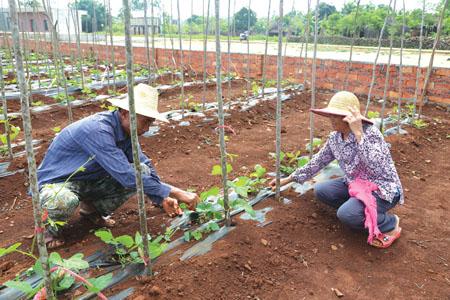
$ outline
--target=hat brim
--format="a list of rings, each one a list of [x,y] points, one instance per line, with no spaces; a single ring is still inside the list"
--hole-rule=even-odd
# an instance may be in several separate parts
[[[143,109],[138,107],[135,108],[137,114],[148,117],[164,122],[169,123],[169,120],[163,115],[157,111],[147,109]],[[129,103],[127,98],[123,99],[107,99],[108,102],[115,106],[126,110],[129,111]]]
[[[332,108],[325,108],[321,109],[310,109],[310,111],[316,114],[327,117],[336,116],[340,116],[345,117],[349,115],[350,114],[346,111]],[[375,124],[371,120],[363,116],[362,117],[362,121],[363,121],[369,124]]]

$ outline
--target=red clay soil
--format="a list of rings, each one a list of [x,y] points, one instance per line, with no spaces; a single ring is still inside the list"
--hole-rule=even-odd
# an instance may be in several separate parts
[[[391,151],[406,192],[405,205],[393,209],[401,218],[402,236],[390,249],[380,250],[367,246],[365,234],[350,231],[338,222],[334,211],[318,203],[311,192],[301,197],[291,193],[284,195],[294,201],[286,206],[270,198],[256,207],[274,207],[267,217],[272,223],[265,227],[259,227],[253,222],[236,219],[237,228],[214,245],[212,252],[185,262],[178,261],[182,251],[175,249],[175,255],[165,255],[153,266],[158,275],[152,278],[131,279],[105,292],[109,296],[131,285],[137,289],[130,299],[172,299],[176,298],[205,299],[332,299],[337,297],[330,289],[337,288],[349,299],[383,298],[400,299],[444,299],[449,296],[450,286],[449,264],[450,228],[447,196],[450,192],[450,126],[448,113],[426,106],[424,113],[429,118],[429,126],[422,130],[407,128],[409,135],[386,138],[392,145]],[[143,150],[152,158],[160,175],[164,181],[182,188],[194,188],[199,192],[219,183],[219,178],[210,175],[212,166],[218,163],[219,153],[218,147],[217,122],[203,123],[199,119],[191,118],[192,126],[172,128],[164,125],[159,134],[153,137],[140,139]],[[226,121],[234,130],[236,135],[229,133],[228,152],[239,155],[232,163],[234,170],[232,176],[248,174],[257,162],[273,171],[273,162],[267,153],[275,151],[275,102],[264,102],[247,112],[234,111]],[[30,199],[26,194],[26,176],[22,173],[0,179],[1,200],[0,205],[0,219],[5,221],[0,234],[2,248],[19,240],[27,248],[31,242],[27,237],[34,231]],[[282,143],[284,151],[303,150],[309,135],[309,93],[303,93],[284,103]],[[93,228],[75,216],[65,231],[66,245],[57,251],[67,256],[79,251],[88,256],[104,245],[89,231]],[[65,110],[60,110],[33,116],[34,138],[46,139],[36,155],[39,164],[53,135],[51,127],[67,125]],[[136,201],[132,198],[114,214],[120,225],[112,230],[115,235],[132,234],[139,229]],[[31,261],[17,254],[0,259],[0,281],[4,282],[30,265]],[[148,207],[149,228],[153,235],[165,230],[161,225],[171,221],[158,208]],[[315,117],[316,136],[326,139],[330,127],[324,118]],[[74,109],[76,119],[101,110],[96,104]],[[18,159],[12,168],[26,168],[25,159]],[[317,105],[321,107],[329,95],[321,94]],[[216,92],[209,87],[210,94]],[[262,239],[269,243],[265,246]]]

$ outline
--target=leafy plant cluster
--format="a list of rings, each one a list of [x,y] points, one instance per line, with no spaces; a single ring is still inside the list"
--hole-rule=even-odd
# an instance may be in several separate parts
[[[49,256],[48,260],[51,273],[50,278],[53,291],[57,292],[62,292],[67,290],[74,286],[75,281],[79,281],[87,289],[91,292],[98,293],[108,285],[112,278],[112,273],[107,274],[96,278],[85,278],[79,274],[84,270],[88,269],[89,265],[87,261],[83,259],[83,253],[77,253],[67,259],[62,258],[57,252],[52,252]],[[33,258],[34,262],[33,266],[28,269],[25,274],[28,275],[36,274],[42,277],[44,273],[41,261],[31,253],[20,250],[21,243],[16,243],[6,248],[0,248],[0,257],[13,253],[18,253]],[[34,287],[23,278],[25,276],[17,275],[15,279],[7,281],[4,285],[11,288],[17,289],[26,294],[27,298],[31,298],[43,289],[44,285],[43,281]]]
[[[115,259],[123,265],[126,265],[132,263],[144,263],[144,249],[143,238],[139,232],[135,233],[134,237],[127,235],[123,235],[116,237],[114,237],[110,230],[100,229],[95,232],[95,235],[101,239],[105,243],[113,246],[115,253]],[[171,237],[175,231],[169,231],[162,235],[161,235],[152,240],[150,236],[148,236],[148,248],[150,253],[151,259],[154,259],[162,254],[165,249],[166,249]]]
[[[294,172],[297,168],[300,168],[306,165],[309,161],[309,157],[307,156],[301,156],[301,154],[300,150],[298,150],[294,152],[285,152],[281,151],[280,154],[280,172],[286,175],[289,175]],[[276,155],[277,154],[273,153],[268,154],[272,157],[272,159],[276,160]]]
[[[414,104],[410,103],[412,104],[407,104],[400,108],[400,119],[410,118],[409,119],[410,121],[412,126],[416,128],[421,129],[427,127],[428,125],[423,119],[419,119],[415,118],[414,114],[415,108]],[[392,111],[390,115],[390,118],[396,121],[398,120],[398,107],[396,104],[392,109]]]
[[[197,240],[201,239],[204,233],[219,230],[219,226],[216,222],[224,217],[224,200],[219,187],[214,186],[200,194],[201,201],[197,206],[195,212],[188,212],[196,215],[196,222],[201,224],[208,223],[203,228],[185,232],[184,237],[186,241],[193,239]],[[259,164],[254,167],[253,172],[248,176],[241,176],[233,180],[227,180],[227,186],[229,189],[229,204],[232,209],[244,209],[250,216],[255,217],[255,212],[248,202],[249,196],[259,191],[266,181],[264,177],[266,173],[266,169]],[[214,165],[211,174],[215,176],[222,176],[222,170],[220,165]],[[231,164],[227,164],[227,174],[233,171]],[[185,209],[184,205],[180,206]]]
[[[21,130],[20,127],[16,126],[13,125],[9,123],[9,120],[0,120],[0,124],[5,124],[5,123],[9,126],[10,130],[9,136],[10,142],[13,142],[17,137]],[[6,132],[2,134],[0,134],[0,143],[1,141],[0,149],[0,153],[3,154],[7,152],[7,134]]]

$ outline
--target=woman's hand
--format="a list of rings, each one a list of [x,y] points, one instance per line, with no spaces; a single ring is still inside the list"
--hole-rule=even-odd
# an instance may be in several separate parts
[[[343,120],[344,121],[348,123],[351,130],[354,134],[359,144],[360,140],[361,141],[363,134],[362,120],[362,116],[359,110],[356,109],[351,107],[350,109],[351,115],[346,116]]]
[[[293,181],[292,177],[290,176],[289,176],[285,178],[281,178],[280,181],[280,186],[283,186]],[[273,192],[276,188],[276,178],[271,181],[270,180],[269,186],[272,188]]]

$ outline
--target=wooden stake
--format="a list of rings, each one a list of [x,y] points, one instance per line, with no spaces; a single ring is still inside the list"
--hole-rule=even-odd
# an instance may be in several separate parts
[[[276,199],[279,200],[280,198],[280,183],[281,175],[280,170],[281,162],[280,158],[281,150],[281,112],[282,114],[281,90],[282,88],[281,83],[283,76],[283,72],[282,45],[283,33],[282,29],[283,11],[283,0],[280,0],[279,5],[279,17],[277,21],[278,35],[278,44],[277,67],[277,92],[276,115]]]
[[[318,20],[319,14],[318,16],[319,4],[320,0],[317,0],[315,10],[314,40],[313,57],[311,77],[311,109],[315,108],[316,96],[316,67],[317,47],[318,25]],[[310,111],[310,151],[309,156],[311,160],[313,154],[314,124],[314,114]]]
[[[220,36],[220,16],[219,12],[220,6],[219,0],[215,0],[215,22],[216,28],[215,32],[216,50],[216,80],[217,94],[216,98],[218,103],[219,134],[220,150],[220,158],[222,173],[222,180],[224,195],[225,225],[230,227],[231,223],[231,219],[229,203],[228,195],[227,174],[226,146],[225,142],[224,123],[224,115],[222,94],[221,77],[221,59]]]
[[[130,29],[130,10],[128,0],[123,0],[124,13],[125,29],[126,64],[128,94],[129,106],[130,128],[131,141],[132,145],[133,159],[135,170],[135,176],[138,202],[139,212],[140,231],[143,240],[144,256],[145,254],[144,263],[147,263],[147,271],[150,276],[152,273],[152,268],[151,257],[148,245],[148,233],[144,194],[142,179],[142,173],[139,157],[139,148],[137,132],[136,114],[135,109],[134,93],[133,86],[134,88],[133,68],[132,47]]]
[[[42,265],[43,271],[44,285],[46,289],[47,295],[50,299],[54,299],[54,296],[50,276],[50,270],[48,262],[48,254],[45,242],[44,233],[44,225],[42,219],[42,214],[39,196],[39,189],[37,181],[36,164],[32,142],[31,116],[30,114],[28,94],[23,65],[22,50],[20,46],[18,20],[16,5],[15,0],[8,0],[9,4],[11,23],[12,37],[17,75],[18,85],[19,83],[21,106],[21,111],[25,136],[25,146],[27,158],[29,177],[29,181],[32,197],[33,215],[39,254],[39,259]]]

